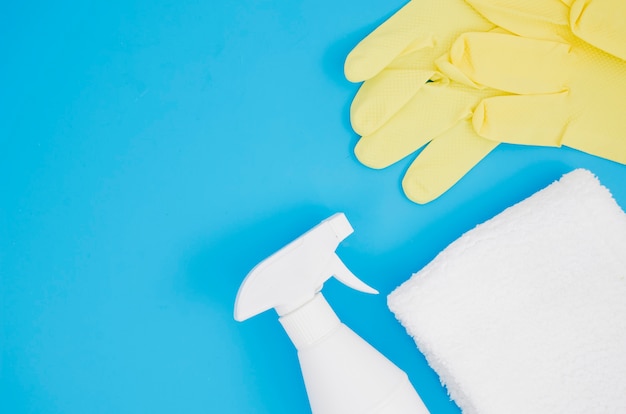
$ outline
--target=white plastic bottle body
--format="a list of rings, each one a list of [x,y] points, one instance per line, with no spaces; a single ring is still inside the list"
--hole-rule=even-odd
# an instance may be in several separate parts
[[[307,392],[313,414],[428,414],[428,411],[404,372],[340,321],[319,292],[314,299],[299,309],[280,319],[298,350],[298,355]]]
[[[357,335],[344,324],[340,324],[333,333],[312,346],[299,350],[298,355],[313,414],[424,414],[429,412],[412,386],[406,374],[374,348]]]

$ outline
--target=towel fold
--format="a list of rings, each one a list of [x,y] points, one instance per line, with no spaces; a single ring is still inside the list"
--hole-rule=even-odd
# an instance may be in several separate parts
[[[448,390],[451,397],[465,413],[527,414],[556,413],[626,413],[626,216],[609,193],[589,171],[580,169],[565,175],[558,181],[466,233],[441,252],[434,260],[391,293],[388,298],[388,306],[408,332]]]

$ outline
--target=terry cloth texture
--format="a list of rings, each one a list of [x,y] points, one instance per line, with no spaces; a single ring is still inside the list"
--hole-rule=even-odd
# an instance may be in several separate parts
[[[626,216],[609,193],[589,171],[580,169],[567,174],[558,181],[466,233],[446,248],[430,263],[389,295],[388,306],[406,329],[463,412],[487,414],[626,413]]]

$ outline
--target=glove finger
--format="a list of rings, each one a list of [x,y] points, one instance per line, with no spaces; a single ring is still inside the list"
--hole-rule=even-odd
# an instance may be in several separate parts
[[[424,204],[435,199],[448,190],[499,144],[499,143],[476,136],[469,119],[459,122],[452,128],[440,135],[427,145],[408,169],[402,181],[403,190],[409,199],[420,204]]]
[[[366,37],[349,53],[344,66],[345,75],[348,80],[358,82],[372,78],[398,58],[412,53],[418,50],[430,49],[434,56],[428,61],[419,62],[421,68],[432,68],[432,60],[444,53],[459,34],[469,31],[480,31],[493,29],[493,25],[463,0],[412,0]]]
[[[461,71],[450,62],[450,49],[446,53],[435,59],[435,64],[437,68],[443,75],[449,79],[464,85],[479,89],[483,88],[470,79]],[[498,27],[496,27],[488,31],[490,33],[506,34],[511,35],[512,33]]]
[[[560,146],[567,132],[568,122],[567,93],[559,93],[543,95],[501,96],[484,99],[475,109],[472,121],[474,129],[479,136],[495,141],[516,144],[550,146]]]
[[[480,136],[494,141],[515,144],[559,147],[563,145],[606,159],[626,165],[626,142],[621,134],[616,133],[613,122],[594,119],[572,119],[568,104],[568,94],[564,93],[544,95],[502,96],[485,99],[477,106],[472,120],[474,129]]]
[[[450,62],[459,69],[474,82],[504,91],[522,94],[556,93],[565,90],[569,75],[568,71],[571,67],[572,58],[569,54],[570,45],[556,42],[524,38],[518,36],[494,33],[466,33],[459,37],[450,50]]]
[[[350,110],[350,118],[353,129],[360,135],[370,135],[387,122],[409,101],[413,98],[433,75],[435,71],[399,70],[384,70],[379,74],[363,83],[352,102]]]
[[[348,54],[344,66],[344,72],[347,79],[353,82],[360,82],[372,78],[385,68],[408,48],[412,51],[425,47],[432,46],[432,40],[418,35],[419,28],[415,20],[415,15],[419,13],[416,3],[412,0],[366,37]]]
[[[558,0],[465,0],[474,8],[489,20],[495,24],[521,36],[547,40],[563,41],[569,38],[569,9],[566,4]]]
[[[577,36],[595,46],[626,61],[626,1],[622,0],[577,0],[573,2],[570,12],[570,25],[572,30]]]
[[[425,85],[410,101],[385,124],[371,134],[363,136],[358,142],[355,148],[355,155],[361,163],[372,168],[384,168],[400,160],[420,148],[432,139],[450,128],[461,120],[468,118],[471,114],[471,109],[484,97],[484,93],[469,88],[453,87],[444,83],[440,84],[432,82]]]

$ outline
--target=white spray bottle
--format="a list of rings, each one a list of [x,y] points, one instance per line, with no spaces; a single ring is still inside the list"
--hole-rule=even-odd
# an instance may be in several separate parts
[[[324,282],[332,276],[351,288],[368,293],[378,293],[351,273],[335,253],[340,242],[354,231],[343,213],[338,213],[327,219],[259,264],[247,275],[240,288],[236,299],[234,316],[237,321],[245,320],[271,308],[276,308],[281,323],[297,350],[307,393],[313,414],[424,414],[428,411],[404,372],[340,321],[320,292]]]

